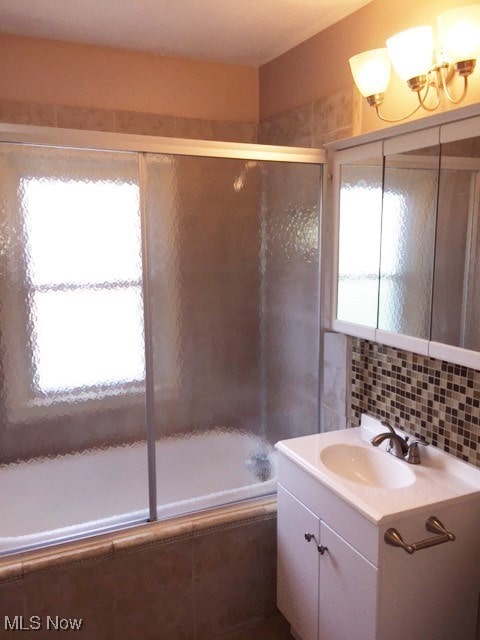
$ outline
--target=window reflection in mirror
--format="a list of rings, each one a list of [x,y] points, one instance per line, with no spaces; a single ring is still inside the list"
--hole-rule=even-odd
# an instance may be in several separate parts
[[[434,263],[435,230],[438,177],[439,145],[386,156],[385,163],[382,226],[378,329],[425,339],[429,339],[432,295],[432,283]]]
[[[337,319],[344,321],[376,328],[377,321],[378,290],[381,218],[382,183],[382,157],[371,160],[342,165],[340,179],[339,247],[338,268]]]
[[[474,350],[480,350],[480,279],[480,232],[479,223],[480,179],[480,137],[466,139],[442,144],[441,154],[438,214],[431,340]]]

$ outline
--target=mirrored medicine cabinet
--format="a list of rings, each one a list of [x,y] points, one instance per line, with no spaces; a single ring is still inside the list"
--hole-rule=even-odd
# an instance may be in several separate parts
[[[480,369],[480,114],[457,121],[446,122],[433,127],[417,130],[334,151],[333,167],[336,220],[336,262],[332,328],[345,333]]]

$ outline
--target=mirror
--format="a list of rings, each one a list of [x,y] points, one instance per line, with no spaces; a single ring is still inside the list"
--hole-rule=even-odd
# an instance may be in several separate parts
[[[381,152],[375,157],[340,164],[339,227],[337,299],[337,319],[346,322],[376,328],[377,322],[380,247],[383,161]]]
[[[428,340],[430,336],[430,327],[433,281],[439,153],[439,144],[418,149],[385,154],[379,295],[378,329]],[[392,147],[402,147],[411,142],[411,135],[399,145],[392,141]]]
[[[337,320],[344,321],[334,326],[337,330],[479,369],[480,362],[480,115],[440,125],[340,150],[335,156],[339,235],[338,254]]]
[[[435,266],[431,340],[472,350],[480,351],[480,234],[479,213],[480,191],[480,136],[441,144],[441,157]]]

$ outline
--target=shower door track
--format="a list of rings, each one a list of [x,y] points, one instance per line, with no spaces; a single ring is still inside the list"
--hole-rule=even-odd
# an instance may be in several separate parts
[[[0,142],[50,146],[107,151],[144,152],[180,155],[282,162],[291,162],[313,164],[326,164],[326,154],[323,149],[315,149],[230,142],[209,141],[119,133],[101,132],[26,125],[19,125],[0,123]]]

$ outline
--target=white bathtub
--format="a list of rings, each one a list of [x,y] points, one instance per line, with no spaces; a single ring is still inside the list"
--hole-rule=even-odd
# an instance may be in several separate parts
[[[148,519],[147,452],[143,443],[39,460],[0,466],[0,498],[1,504],[0,553],[28,548],[142,521]],[[215,430],[188,437],[171,437],[156,441],[157,466],[157,493],[158,515],[160,519],[272,493],[276,486],[275,453],[272,447],[262,448],[259,438],[241,433]],[[252,454],[266,454],[271,464],[271,478],[263,481],[257,478],[259,468],[252,464]]]

